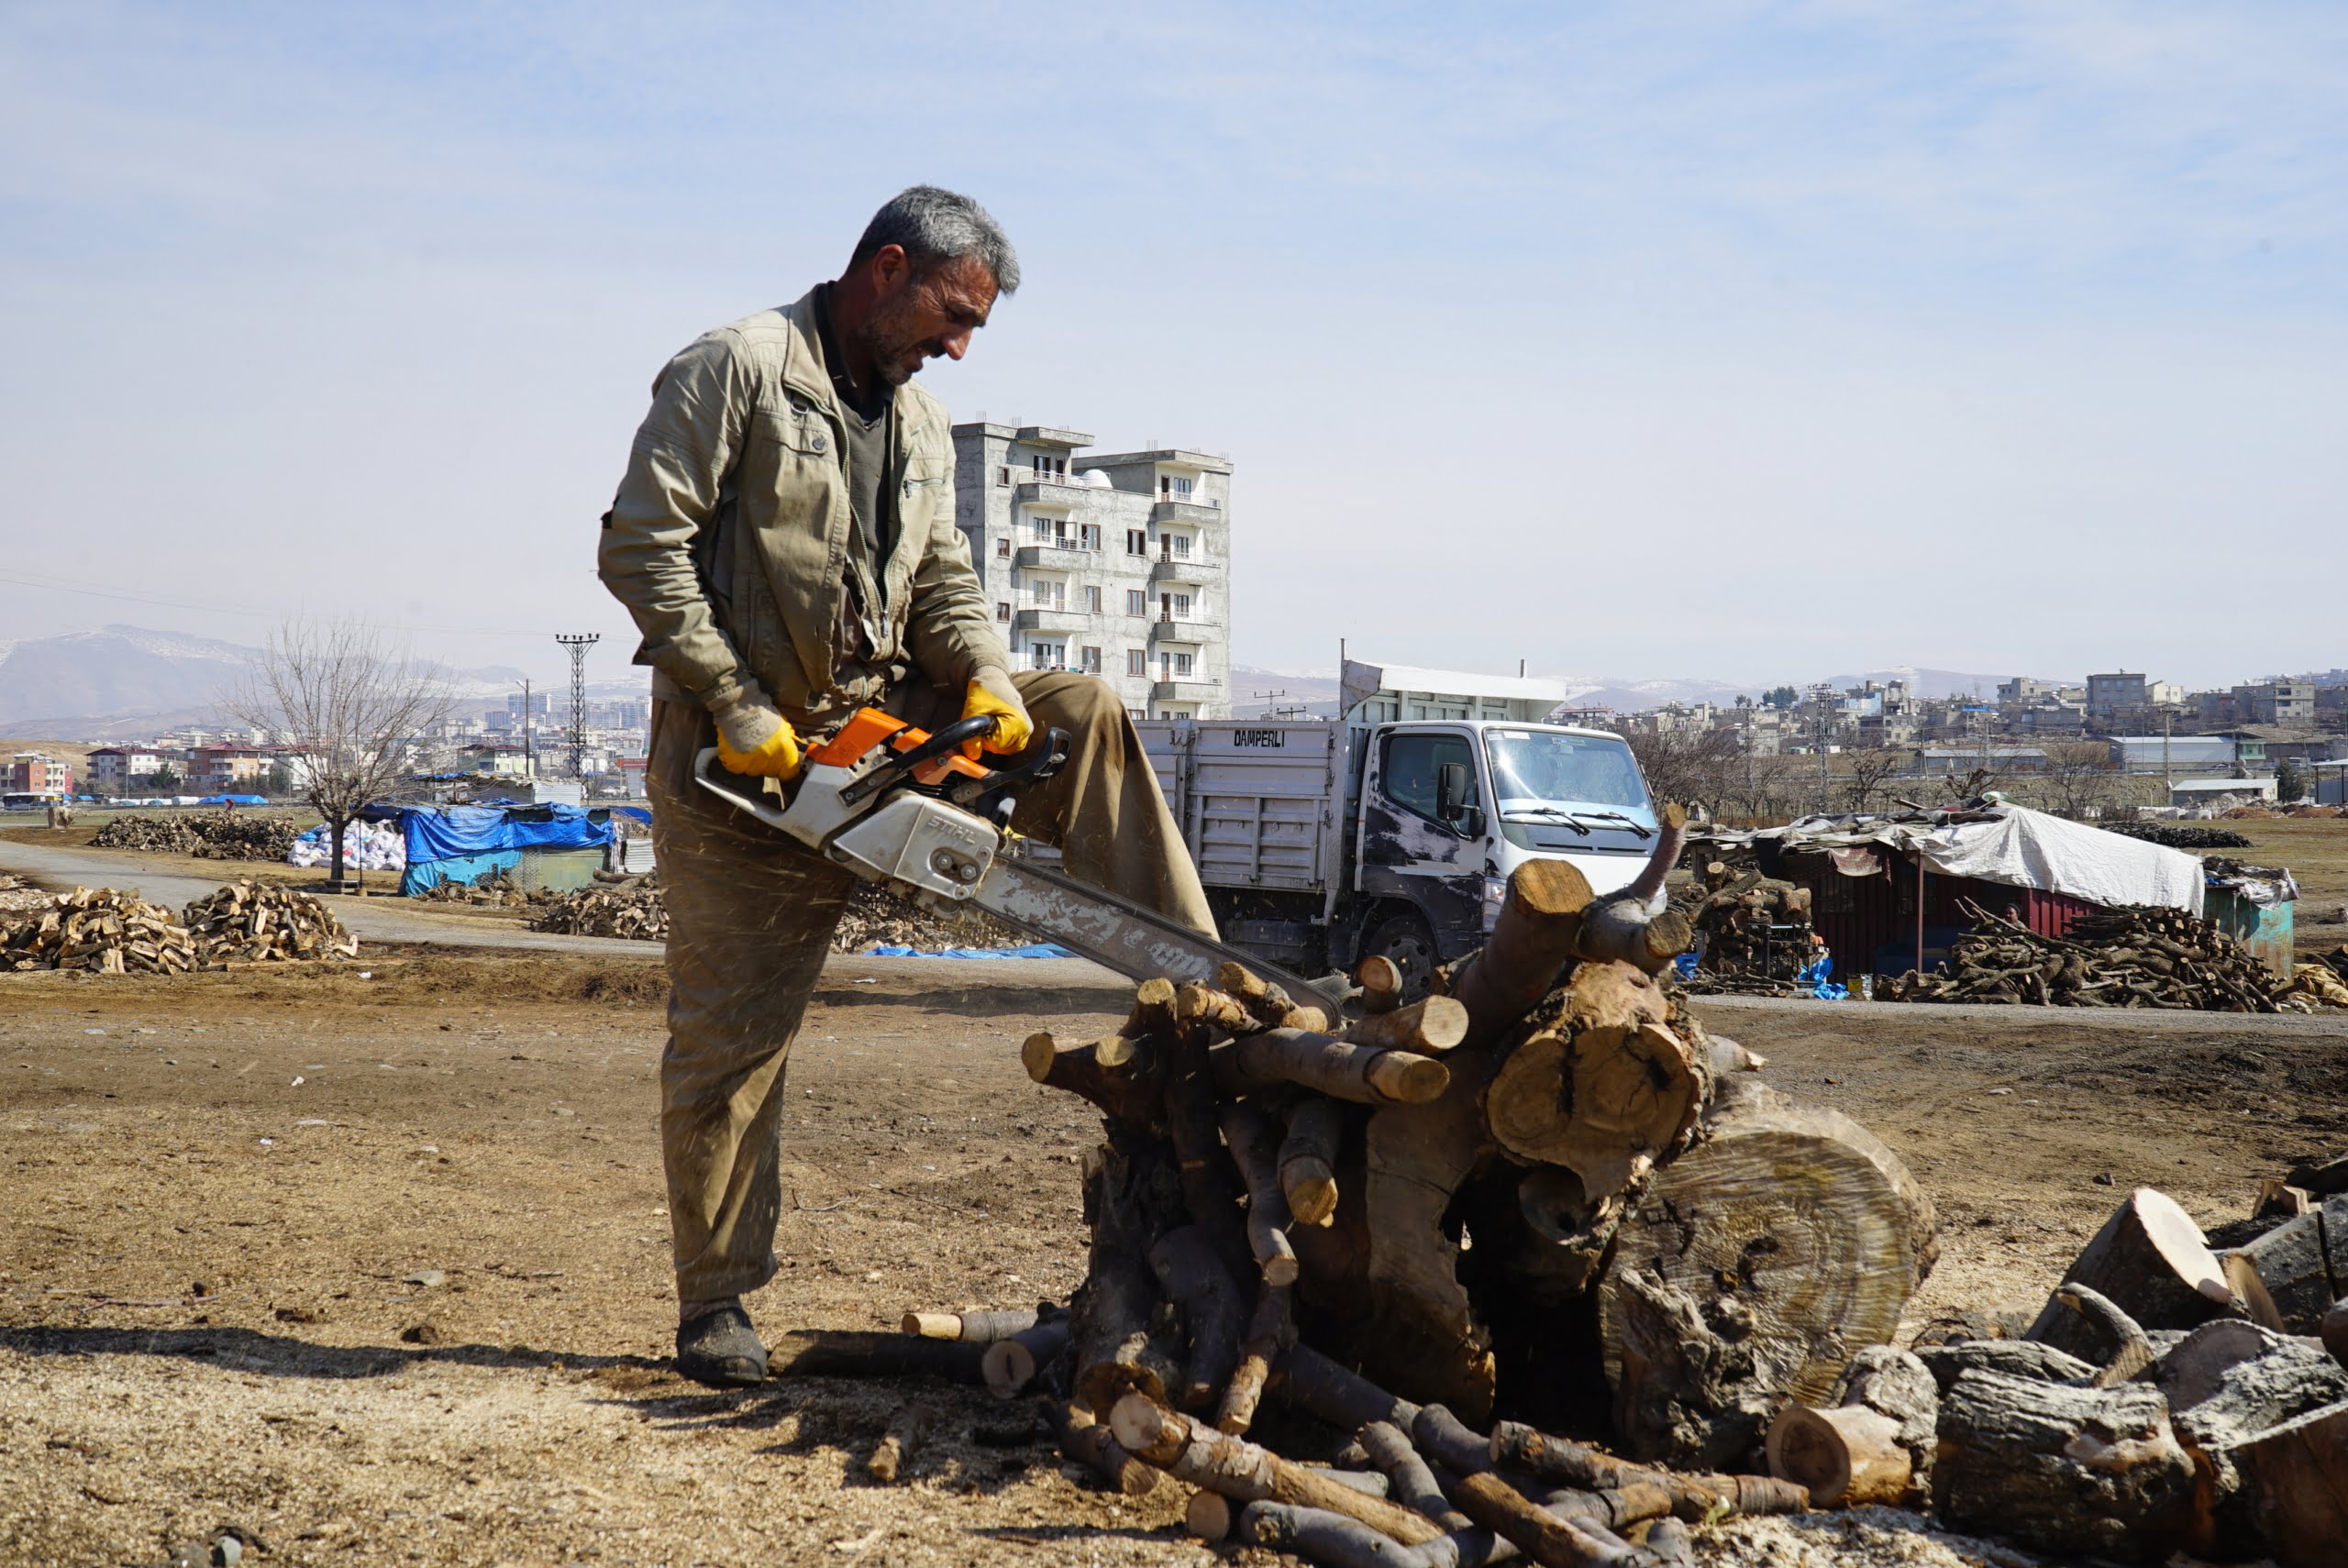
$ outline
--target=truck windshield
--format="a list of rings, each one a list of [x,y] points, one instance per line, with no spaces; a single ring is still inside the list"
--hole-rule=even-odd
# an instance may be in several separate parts
[[[1488,734],[1497,807],[1502,817],[1540,814],[1543,809],[1602,812],[1620,811],[1640,825],[1651,825],[1654,818],[1640,774],[1627,745],[1616,739],[1535,731],[1492,730]]]

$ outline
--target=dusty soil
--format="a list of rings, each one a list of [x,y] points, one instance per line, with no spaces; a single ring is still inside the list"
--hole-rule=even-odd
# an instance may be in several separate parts
[[[2253,848],[2206,852],[2255,864],[2285,867],[2292,871],[2301,889],[2301,899],[2294,912],[2296,947],[2303,961],[2348,941],[2348,818],[2218,820],[2206,825],[2238,832],[2252,841]]]
[[[164,1545],[233,1520],[260,1532],[282,1564],[1206,1563],[1211,1553],[1179,1535],[1180,1487],[1120,1500],[1084,1488],[1029,1438],[1024,1409],[958,1389],[931,1389],[944,1434],[892,1489],[867,1483],[860,1466],[903,1390],[796,1377],[747,1394],[710,1394],[666,1371],[671,1310],[654,1112],[662,977],[653,965],[375,951],[344,968],[150,979],[32,975],[0,981],[0,1562],[161,1562]],[[2196,1022],[2142,1034],[2006,1010],[2007,1019],[1935,1019],[1929,1010],[1717,1011],[1715,1025],[1772,1057],[1771,1080],[1863,1119],[1910,1161],[1941,1206],[1945,1250],[1918,1307],[2032,1305],[2131,1184],[2157,1183],[2209,1224],[2240,1216],[2256,1176],[2331,1143],[2348,1115],[2348,1057],[2336,1032]],[[1075,1163],[1096,1125],[1086,1106],[1027,1083],[1014,1052],[1028,1031],[1112,1028],[1100,992],[864,974],[849,960],[827,974],[792,1068],[780,1277],[752,1302],[763,1327],[890,1328],[903,1310],[1063,1298],[1083,1268]],[[1708,1562],[1978,1562],[1883,1515],[1732,1529],[1707,1548]]]

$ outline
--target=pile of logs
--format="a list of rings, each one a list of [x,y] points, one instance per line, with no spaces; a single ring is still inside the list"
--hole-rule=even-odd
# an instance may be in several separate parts
[[[2046,1550],[2152,1562],[2178,1551],[2231,1560],[2270,1555],[2287,1568],[2338,1564],[2348,1523],[2348,1310],[2334,1303],[2348,1283],[2348,1197],[2316,1205],[2308,1190],[2270,1182],[2269,1214],[2293,1215],[2243,1248],[2218,1253],[2176,1201],[2149,1187],[2132,1192],[2071,1267],[2020,1338],[1973,1337],[1962,1328],[1929,1327],[1911,1353],[1872,1352],[1855,1367],[1915,1360],[1930,1376],[1930,1390],[1909,1384],[1899,1401],[1843,1398],[1902,1420],[1898,1438],[1849,1409],[1781,1415],[1771,1445],[1804,1445],[1785,1474],[1828,1470],[1863,1477],[1896,1462],[1890,1448],[1904,1447],[1915,1467],[1912,1483],[1950,1524]],[[1928,1454],[1909,1441],[1919,1420],[1937,1434]],[[2348,1176],[2348,1160],[2324,1169]]]
[[[77,888],[72,893],[50,896],[34,907],[0,919],[0,968],[16,971],[80,969],[100,974],[170,974],[185,972],[203,966],[196,942],[169,909],[147,902],[133,889]]]
[[[1342,995],[1290,996],[1234,964],[1211,985],[1143,982],[1125,1026],[1098,1041],[1032,1035],[1022,1055],[1031,1078],[1088,1098],[1104,1115],[1105,1141],[1084,1165],[1089,1274],[1052,1341],[1029,1347],[1039,1380],[1066,1393],[1070,1450],[1125,1486],[1135,1460],[1209,1489],[1229,1505],[1206,1521],[1328,1562],[1486,1562],[1494,1532],[1542,1562],[1669,1562],[1667,1529],[1638,1548],[1617,1538],[1663,1518],[1799,1505],[1799,1494],[1751,1474],[1771,1419],[1789,1403],[1822,1401],[1855,1347],[1887,1341],[1936,1250],[1933,1211],[1896,1156],[1846,1117],[1794,1103],[1758,1083],[1756,1057],[1706,1032],[1657,978],[1693,935],[1662,890],[1686,827],[1673,810],[1652,862],[1629,889],[1599,900],[1569,862],[1536,860],[1515,872],[1488,945],[1434,976],[1434,994],[1406,1006],[1394,966],[1369,958]],[[1370,1497],[1244,1441],[1267,1394],[1352,1432],[1399,1502]],[[1611,1430],[1622,1462],[1541,1432]]]
[[[357,956],[358,940],[320,900],[306,892],[242,879],[186,905],[184,922],[206,964],[310,961]]]
[[[2044,935],[1966,900],[1959,907],[1976,927],[1955,941],[1948,967],[1929,977],[1914,970],[1877,987],[1877,999],[1896,1001],[2014,1003],[2059,1006],[2174,1009],[2245,1012],[2276,1012],[2276,980],[2262,962],[2215,924],[2174,908],[2119,905],[2078,919],[2060,938]]]
[[[545,892],[528,893],[518,888],[502,869],[471,883],[447,878],[413,896],[419,900],[517,908],[548,901],[555,896]]]
[[[2237,831],[2211,827],[2154,823],[2097,823],[2106,831],[2172,848],[2189,851],[2252,847],[2252,840]]]
[[[1699,889],[1689,911],[1697,933],[1698,966],[1687,988],[1695,992],[1789,996],[1802,989],[1796,975],[1817,957],[1818,939],[1811,926],[1811,892],[1808,888],[1765,878],[1756,868],[1735,869],[1727,862],[1712,859],[1700,867]]]
[[[99,828],[90,842],[92,847],[172,853],[194,857],[282,861],[293,848],[302,830],[291,820],[223,811],[210,813],[164,817],[136,814],[114,817]]]
[[[620,883],[593,885],[554,897],[528,923],[531,930],[657,942],[666,941],[669,919],[655,874],[648,874]]]

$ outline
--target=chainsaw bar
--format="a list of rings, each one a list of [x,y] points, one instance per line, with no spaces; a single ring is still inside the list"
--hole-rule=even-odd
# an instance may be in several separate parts
[[[1053,942],[1135,981],[1161,976],[1175,981],[1213,984],[1223,963],[1235,962],[1269,982],[1279,984],[1299,1001],[1321,994],[1311,982],[1201,933],[1162,913],[1094,886],[1027,864],[997,856],[968,901],[1043,941]]]

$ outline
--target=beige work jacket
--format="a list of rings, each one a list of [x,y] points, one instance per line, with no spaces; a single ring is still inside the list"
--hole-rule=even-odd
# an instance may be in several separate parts
[[[644,638],[636,661],[655,667],[655,694],[712,703],[754,679],[796,723],[824,729],[869,695],[836,690],[842,648],[856,652],[857,614],[846,584],[853,519],[841,464],[842,414],[821,358],[813,291],[792,305],[761,312],[703,336],[662,370],[601,537],[599,577],[630,612]],[[955,518],[954,455],[947,412],[935,397],[909,381],[895,392],[892,470],[901,526],[885,569],[887,621],[875,628],[873,667],[908,658],[934,682],[958,687],[980,666],[1010,663]]]

